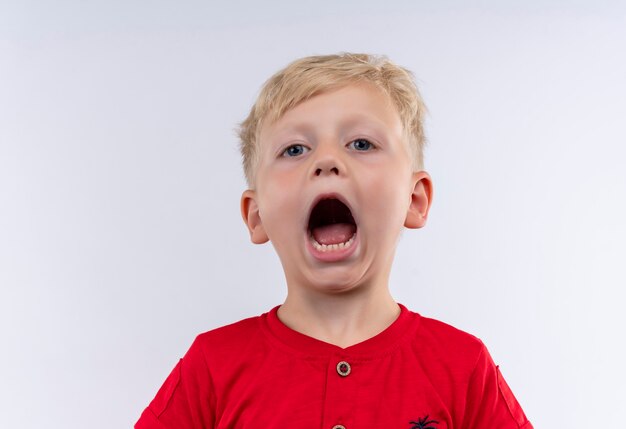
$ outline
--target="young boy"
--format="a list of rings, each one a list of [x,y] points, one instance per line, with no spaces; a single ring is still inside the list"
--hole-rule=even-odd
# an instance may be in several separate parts
[[[223,428],[422,429],[532,428],[481,340],[438,321],[420,316],[392,300],[387,283],[401,229],[424,227],[432,199],[432,183],[422,164],[424,106],[409,72],[384,58],[347,53],[339,55],[307,57],[294,62],[268,80],[240,131],[244,168],[249,187],[242,195],[241,212],[254,244],[271,241],[283,265],[288,289],[286,302],[267,313],[198,335],[134,427],[141,429]]]

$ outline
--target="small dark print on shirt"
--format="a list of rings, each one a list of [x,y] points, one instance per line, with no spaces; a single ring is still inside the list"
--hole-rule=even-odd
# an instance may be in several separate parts
[[[422,418],[418,418],[418,420],[416,421],[410,421],[409,424],[412,424],[411,429],[438,429],[433,425],[437,425],[439,422],[435,420],[429,420],[429,415],[426,415],[426,416]]]

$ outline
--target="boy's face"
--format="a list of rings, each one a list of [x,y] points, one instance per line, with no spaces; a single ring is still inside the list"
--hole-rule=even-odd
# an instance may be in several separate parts
[[[245,191],[242,197],[242,213],[254,243],[272,242],[281,260],[289,288],[302,288],[328,293],[352,290],[363,285],[386,285],[397,241],[403,227],[418,228],[424,226],[431,199],[431,183],[427,172],[412,172],[411,152],[404,138],[402,123],[396,109],[386,95],[370,84],[347,86],[315,96],[288,111],[276,122],[262,126],[259,139],[259,159],[256,171],[256,189]]]

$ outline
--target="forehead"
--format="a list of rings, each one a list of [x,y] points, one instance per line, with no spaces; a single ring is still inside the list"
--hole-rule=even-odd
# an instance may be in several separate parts
[[[326,131],[331,132],[346,130],[355,127],[369,127],[374,130],[388,134],[401,136],[402,130],[401,119],[395,106],[388,95],[372,84],[366,83],[352,84],[320,93],[288,110],[276,121],[266,124],[261,127],[259,138],[261,143],[269,139],[287,137],[294,133],[315,134]]]

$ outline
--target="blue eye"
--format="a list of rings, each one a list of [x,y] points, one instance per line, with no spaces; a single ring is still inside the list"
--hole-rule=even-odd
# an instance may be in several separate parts
[[[351,142],[350,144],[355,150],[360,151],[367,151],[371,149],[373,149],[374,145],[367,140],[362,138],[360,138]]]
[[[283,151],[282,156],[291,157],[296,157],[301,155],[307,152],[308,148],[300,144],[296,144],[290,146]]]

